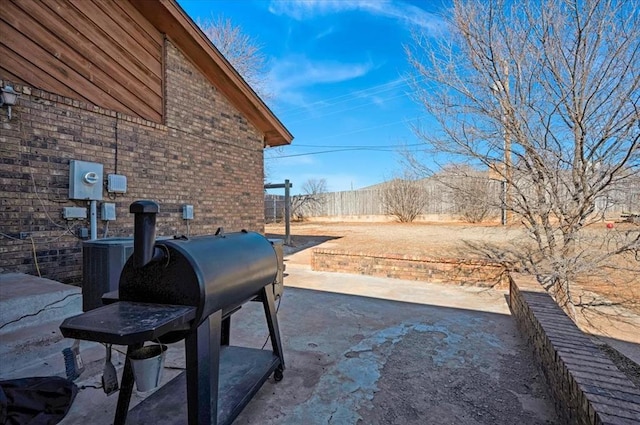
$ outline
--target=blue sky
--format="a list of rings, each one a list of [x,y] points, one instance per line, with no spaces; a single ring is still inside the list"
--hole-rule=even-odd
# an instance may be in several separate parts
[[[274,96],[267,104],[295,137],[291,146],[265,151],[265,162],[268,182],[281,182],[287,178],[293,183],[296,194],[308,179],[325,179],[329,191],[357,189],[381,182],[392,177],[402,169],[397,147],[402,144],[412,145],[418,142],[409,125],[424,116],[422,110],[410,97],[406,77],[410,70],[402,46],[411,41],[411,28],[418,28],[435,37],[443,37],[445,33],[441,16],[444,10],[440,1],[348,0],[259,0],[177,0],[183,8],[195,21],[223,15],[261,44],[268,61],[270,90]],[[367,149],[338,151],[362,146]]]

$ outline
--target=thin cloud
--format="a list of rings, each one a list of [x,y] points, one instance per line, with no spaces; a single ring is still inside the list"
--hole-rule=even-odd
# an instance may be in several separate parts
[[[401,1],[381,0],[294,0],[285,2],[276,0],[272,0],[269,6],[269,12],[278,15],[284,15],[299,21],[312,18],[318,16],[341,13],[351,11],[362,11],[376,16],[380,16],[396,20],[404,24],[408,24],[419,27],[435,36],[441,35],[446,32],[446,24],[443,19],[416,6],[405,3]]]
[[[302,20],[311,18],[317,15],[325,15],[359,9],[365,3],[373,3],[368,1],[355,1],[333,0],[300,0],[284,1],[272,0],[268,8],[269,12],[278,15],[283,15],[288,16],[296,20]]]
[[[357,63],[343,63],[335,61],[312,61],[302,55],[294,55],[281,59],[272,61],[272,67],[268,76],[269,86],[273,92],[277,94],[278,99],[288,103],[299,104],[304,103],[300,92],[306,88],[320,84],[338,83],[362,77],[375,68],[371,62]]]
[[[366,74],[375,67],[371,62],[359,63],[344,63],[336,61],[312,61],[302,55],[294,55],[282,59],[273,61],[270,76],[274,81],[275,85],[274,89],[284,89],[311,86],[324,83],[333,83],[345,81],[361,77]]]
[[[335,28],[332,26],[328,28],[315,36],[314,39],[316,41],[328,36],[335,32]]]

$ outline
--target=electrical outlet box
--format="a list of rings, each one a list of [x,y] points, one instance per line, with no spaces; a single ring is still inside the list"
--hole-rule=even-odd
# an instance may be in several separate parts
[[[116,204],[114,203],[102,203],[101,206],[101,219],[104,221],[112,221],[116,220]]]
[[[87,209],[82,207],[64,207],[63,210],[63,217],[65,220],[80,219],[86,219],[87,217]]]
[[[126,193],[127,189],[127,179],[125,175],[113,174],[108,174],[107,185],[107,191],[111,193]]]
[[[98,163],[89,162],[74,160],[70,160],[69,188],[69,198],[80,200],[102,200],[103,184],[103,165]]]
[[[183,205],[183,219],[187,220],[191,220],[194,219],[194,209],[193,205]]]

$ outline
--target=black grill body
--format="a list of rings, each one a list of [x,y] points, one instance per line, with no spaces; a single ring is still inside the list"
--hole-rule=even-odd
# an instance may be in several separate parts
[[[239,232],[229,234],[165,240],[156,243],[155,247],[163,252],[163,258],[159,261],[154,261],[140,268],[136,268],[133,256],[126,263],[121,275],[119,289],[119,299],[125,301],[192,306],[196,308],[196,318],[191,325],[196,328],[204,319],[214,312],[226,308],[230,309],[243,303],[252,297],[261,289],[275,281],[278,268],[278,260],[272,244],[262,235],[251,232]]]
[[[134,251],[122,270],[116,302],[65,320],[60,327],[65,337],[125,345],[128,349],[114,424],[125,424],[134,381],[129,354],[144,345],[145,341],[173,342],[185,339],[187,410],[185,419],[191,424],[230,424],[271,374],[279,381],[283,377],[284,361],[274,301],[274,293],[279,270],[278,257],[272,243],[260,234],[246,231],[189,238],[183,237],[155,241],[155,219],[160,207],[152,201],[136,201],[129,210],[135,214]],[[230,346],[230,316],[246,302],[253,300],[263,303],[272,351]],[[182,381],[176,378],[131,411],[137,424],[145,417],[155,425],[153,412],[161,405],[167,405],[185,386],[183,376]]]

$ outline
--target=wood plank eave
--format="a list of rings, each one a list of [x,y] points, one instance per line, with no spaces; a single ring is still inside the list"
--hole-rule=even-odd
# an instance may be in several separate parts
[[[156,2],[150,2],[143,0],[130,0],[136,9],[157,28],[168,36],[185,54],[203,73],[216,88],[255,126],[264,134],[270,131],[276,131],[278,141],[274,140],[273,146],[289,144],[293,137],[284,126],[237,72],[200,31],[195,24],[174,0],[160,0]]]

